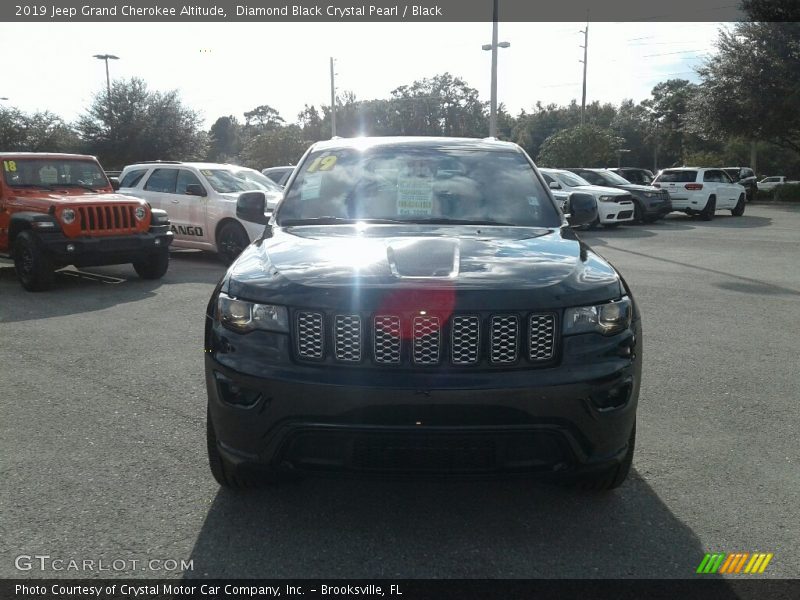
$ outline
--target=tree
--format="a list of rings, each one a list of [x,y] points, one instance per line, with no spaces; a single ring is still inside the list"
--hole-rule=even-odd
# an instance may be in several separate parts
[[[410,85],[403,85],[392,91],[394,115],[394,127],[397,135],[429,135],[482,137],[488,134],[488,123],[485,103],[480,102],[478,91],[468,85],[463,79],[445,73],[434,77],[415,81]]]
[[[659,148],[660,162],[664,164],[677,165],[684,164],[686,135],[686,127],[690,105],[697,96],[697,85],[683,79],[670,79],[656,85],[651,92],[651,98],[640,103],[648,112],[655,126],[655,134]]]
[[[202,120],[198,113],[183,105],[177,91],[161,92],[150,92],[144,81],[138,78],[113,81],[111,97],[111,111],[105,90],[96,94],[87,112],[79,118],[76,128],[80,135],[85,151],[97,155],[106,168],[119,168],[134,162],[159,159],[172,160],[203,160],[207,154],[207,135],[201,129]]]
[[[305,104],[303,110],[298,115],[298,121],[302,129],[303,135],[305,139],[313,141],[318,141],[323,139],[323,119],[316,107]]]
[[[540,166],[557,167],[606,167],[616,159],[616,151],[622,146],[623,140],[614,134],[613,130],[595,125],[580,125],[556,133],[547,138],[543,144],[538,160]]]
[[[77,152],[80,147],[80,142],[75,132],[59,117],[49,112],[38,112],[28,115],[15,108],[0,108],[0,148],[9,151],[50,152]]]
[[[698,71],[702,79],[703,93],[695,98],[693,105],[693,121],[697,127],[709,128],[723,135],[745,137],[755,140],[764,140],[800,155],[800,112],[796,109],[800,101],[800,23],[745,22],[737,24],[732,30],[722,30],[717,41],[717,54],[710,58]]]
[[[242,153],[245,165],[260,170],[268,167],[292,164],[296,164],[308,147],[310,143],[304,139],[301,128],[296,125],[290,125],[262,133],[250,139]]]
[[[275,109],[268,105],[261,105],[253,109],[244,113],[245,121],[245,128],[251,128],[260,133],[264,131],[274,130],[284,125],[285,121]]]
[[[224,116],[217,119],[210,129],[209,134],[209,150],[208,159],[213,162],[226,162],[237,159],[242,149],[242,128],[237,119],[233,116]]]

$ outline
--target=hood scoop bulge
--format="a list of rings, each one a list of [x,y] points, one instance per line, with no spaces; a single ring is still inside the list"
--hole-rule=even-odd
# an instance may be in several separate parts
[[[458,277],[460,268],[460,247],[459,240],[438,238],[434,239],[422,239],[389,241],[386,248],[387,258],[393,277],[402,278],[454,279]]]

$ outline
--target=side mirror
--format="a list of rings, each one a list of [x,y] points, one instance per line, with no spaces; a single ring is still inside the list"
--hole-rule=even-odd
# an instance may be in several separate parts
[[[567,216],[569,225],[573,227],[586,224],[591,223],[596,219],[598,215],[597,202],[594,196],[588,193],[574,192],[570,194],[566,207]]]
[[[207,195],[204,187],[200,184],[188,184],[186,187],[185,194],[193,196],[204,197]]]
[[[113,190],[119,190],[120,186],[120,182],[118,177],[109,177],[109,181]]]
[[[259,224],[266,224],[269,220],[265,213],[266,209],[266,195],[260,191],[251,191],[240,194],[237,201],[236,214],[239,219]]]
[[[549,183],[549,187],[550,189],[554,189],[556,190],[561,189],[561,187],[558,182],[553,181]]]

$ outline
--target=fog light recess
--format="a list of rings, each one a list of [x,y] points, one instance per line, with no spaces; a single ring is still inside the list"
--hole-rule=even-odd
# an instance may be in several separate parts
[[[261,392],[243,387],[220,373],[216,372],[214,374],[219,395],[222,400],[227,403],[239,406],[247,407],[255,405],[261,399]]]

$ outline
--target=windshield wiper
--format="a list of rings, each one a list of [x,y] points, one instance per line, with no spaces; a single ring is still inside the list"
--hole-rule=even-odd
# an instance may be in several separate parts
[[[408,219],[403,221],[404,223],[432,225],[472,225],[495,226],[517,226],[516,224],[496,221],[492,220],[468,219],[438,218],[426,218],[424,219]]]
[[[373,224],[402,224],[408,222],[404,220],[373,218],[347,218],[331,216],[316,217],[301,219],[289,219],[283,220],[278,224],[282,227],[287,227],[309,225],[325,225],[348,224],[364,223]]]
[[[91,191],[96,192],[98,188],[96,188],[82,184],[74,183],[61,183],[56,185],[58,185],[58,187],[78,187]]]
[[[10,187],[19,188],[31,188],[46,189],[52,191],[55,189],[49,185],[43,184],[21,183],[14,183],[10,185],[9,183]]]

